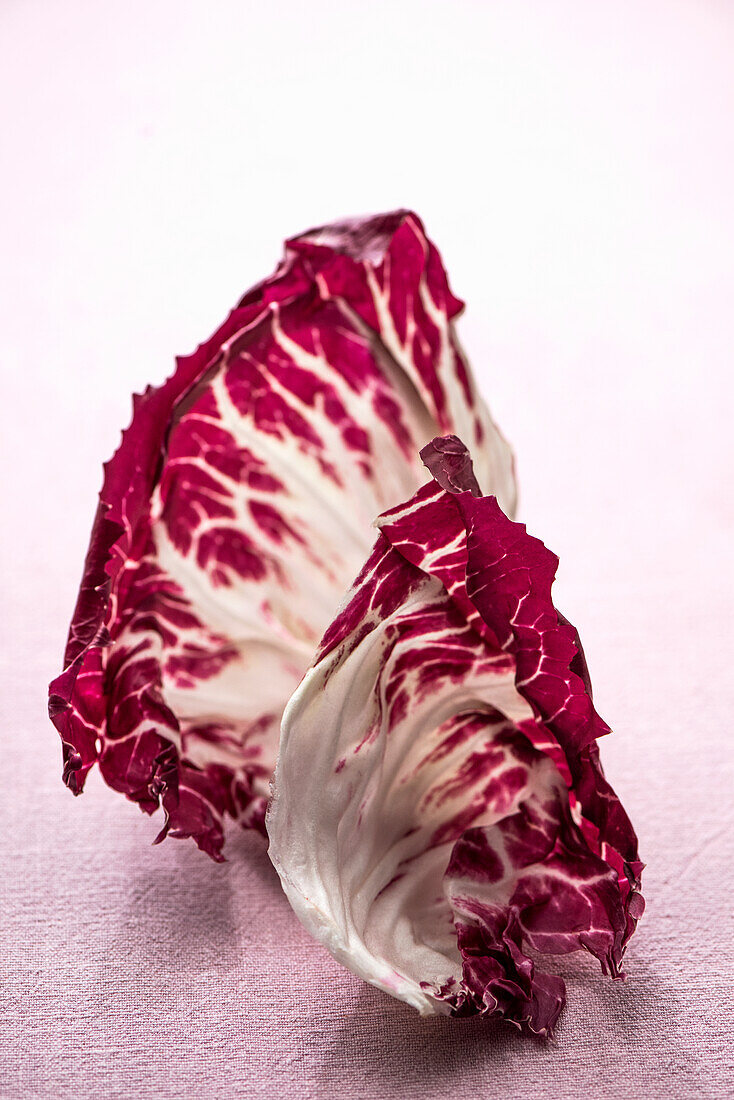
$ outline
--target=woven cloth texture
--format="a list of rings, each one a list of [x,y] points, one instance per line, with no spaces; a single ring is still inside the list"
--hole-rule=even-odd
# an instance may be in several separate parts
[[[3,4],[0,21],[2,129],[12,144],[0,218],[9,277],[0,302],[3,353],[0,692],[0,1097],[4,1100],[263,1098],[591,1100],[720,1100],[734,1094],[732,1051],[734,853],[732,743],[734,622],[731,385],[734,216],[732,11],[719,4],[523,5],[392,5],[385,29],[333,5],[202,5],[156,1],[124,5]],[[626,982],[611,982],[587,957],[564,960],[569,999],[553,1043],[527,1041],[510,1028],[479,1020],[425,1019],[350,975],[308,937],[289,908],[260,838],[235,831],[228,836],[227,862],[216,866],[188,842],[151,843],[160,826],[92,776],[78,800],[62,787],[60,742],[46,715],[46,684],[58,672],[102,470],[129,416],[129,393],[165,376],[174,352],[187,352],[215,326],[237,294],[273,268],[283,236],[330,217],[415,203],[469,306],[460,331],[493,411],[517,450],[522,520],[561,557],[556,603],[581,630],[600,712],[616,732],[601,744],[604,765],[640,835],[647,911],[628,950]],[[318,127],[328,110],[337,151]],[[366,145],[383,160],[361,173]]]

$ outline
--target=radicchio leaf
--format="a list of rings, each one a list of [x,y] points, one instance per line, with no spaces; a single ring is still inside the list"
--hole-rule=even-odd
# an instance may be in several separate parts
[[[555,610],[550,593],[558,559],[522,525],[508,519],[494,497],[480,495],[466,450],[457,438],[437,439],[422,452],[435,479],[377,521],[381,534],[346,601],[324,636],[314,663],[286,707],[267,826],[272,860],[298,917],[336,958],[362,977],[425,1013],[497,1015],[534,1034],[549,1036],[566,998],[563,980],[538,968],[537,956],[587,949],[614,978],[620,976],[623,952],[643,908],[636,837],[629,820],[601,770],[596,739],[609,731],[594,709],[585,662],[575,629]]]
[[[462,431],[479,450],[481,478],[512,508],[515,494],[511,454],[479,398],[452,325],[463,305],[452,294],[437,251],[414,213],[400,212],[322,227],[289,241],[277,272],[248,293],[213,336],[178,365],[168,382],[133,399],[133,418],[105,475],[62,673],[50,686],[49,713],[63,740],[65,783],[78,795],[95,762],[107,783],[151,813],[162,803],[167,817],[162,835],[190,836],[214,858],[221,858],[224,815],[261,829],[284,707],[349,583],[370,549],[372,518],[382,509],[414,491],[422,477],[415,451],[438,430]]]

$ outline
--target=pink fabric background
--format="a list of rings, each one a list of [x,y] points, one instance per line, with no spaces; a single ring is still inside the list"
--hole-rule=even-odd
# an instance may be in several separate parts
[[[317,1097],[720,1098],[734,1092],[732,1057],[732,651],[734,611],[731,428],[734,273],[734,10],[726,2],[477,4],[261,5],[148,2],[123,5],[27,0],[0,8],[0,114],[6,158],[0,212],[5,287],[2,297],[2,604],[0,869],[0,1097]],[[557,603],[582,631],[600,711],[617,732],[602,746],[605,765],[640,833],[648,910],[628,953],[629,980],[613,985],[584,958],[567,961],[569,1003],[554,1045],[528,1042],[492,1023],[421,1018],[346,973],[309,939],[289,910],[259,839],[235,833],[226,865],[216,867],[189,844],[149,845],[159,827],[93,777],[76,802],[61,785],[59,741],[45,716],[45,684],[58,670],[104,460],[129,416],[129,393],[167,374],[175,352],[188,352],[215,327],[242,290],[274,267],[283,236],[334,216],[412,204],[444,254],[455,288],[470,303],[460,331],[497,418],[517,449],[522,519],[561,556]]]

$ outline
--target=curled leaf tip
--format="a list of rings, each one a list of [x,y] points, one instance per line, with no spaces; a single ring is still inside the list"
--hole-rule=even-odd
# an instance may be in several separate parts
[[[462,441],[455,434],[435,438],[420,451],[420,457],[436,482],[445,490],[456,493],[468,491],[475,496],[481,496],[481,491],[474,472],[471,456]]]

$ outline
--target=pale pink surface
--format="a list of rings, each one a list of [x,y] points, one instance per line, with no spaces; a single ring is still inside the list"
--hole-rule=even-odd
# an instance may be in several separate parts
[[[7,998],[0,1021],[0,1095],[11,1097],[655,1097],[724,1097],[734,1089],[730,1036],[734,976],[731,715],[734,602],[731,428],[734,273],[734,154],[732,133],[734,13],[725,3],[391,6],[370,17],[316,3],[284,13],[163,2],[128,6],[5,4],[0,15],[2,127],[11,144],[0,212],[8,279],[0,305],[4,376],[1,702],[5,784],[0,806],[0,971]],[[521,487],[520,517],[561,556],[557,603],[581,630],[600,711],[616,731],[602,746],[605,767],[640,833],[648,910],[627,955],[629,981],[612,985],[586,960],[572,961],[557,1045],[539,1046],[482,1021],[424,1020],[346,973],[308,938],[289,909],[258,838],[232,834],[227,865],[215,866],[187,843],[149,847],[158,827],[92,777],[84,797],[74,801],[60,782],[60,747],[45,713],[45,684],[58,670],[102,470],[129,414],[129,392],[168,373],[174,353],[192,350],[245,288],[273,266],[284,235],[338,215],[413,205],[441,248],[456,291],[470,303],[460,332],[499,422],[516,446]]]

